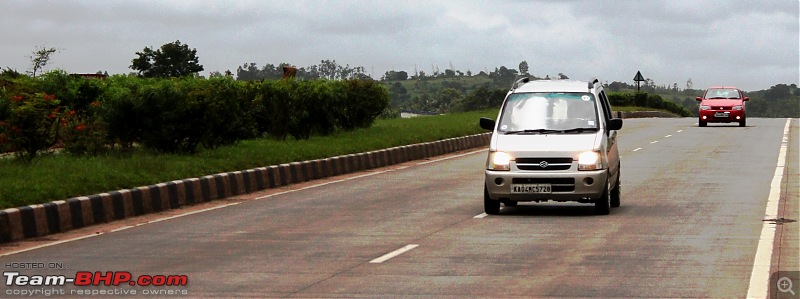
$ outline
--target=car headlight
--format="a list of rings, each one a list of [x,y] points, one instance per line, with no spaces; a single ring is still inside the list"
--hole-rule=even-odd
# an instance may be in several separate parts
[[[700,106],[700,110],[709,110],[710,108],[710,106],[702,105]]]
[[[739,105],[737,106],[733,106],[733,110],[742,110],[743,108],[744,107]]]
[[[497,152],[491,151],[489,154],[487,161],[487,169],[492,170],[506,171],[510,170],[510,162],[512,159],[510,155],[504,152]]]
[[[579,155],[578,162],[578,170],[597,170],[604,169],[604,165],[602,156],[599,152],[595,151],[590,151],[588,152],[584,152]]]

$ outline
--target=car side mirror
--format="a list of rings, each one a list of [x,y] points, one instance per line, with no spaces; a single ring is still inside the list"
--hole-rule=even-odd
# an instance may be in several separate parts
[[[702,99],[703,98],[699,97],[694,98],[697,100],[695,101],[702,101]]]
[[[613,118],[615,119],[611,119],[608,124],[609,130],[619,130],[621,129],[623,124],[623,120],[618,118]]]
[[[485,129],[486,130],[494,130],[495,122],[494,120],[488,118],[482,117],[479,122],[481,128]]]
[[[743,101],[749,101],[749,97],[745,97],[744,96]]]

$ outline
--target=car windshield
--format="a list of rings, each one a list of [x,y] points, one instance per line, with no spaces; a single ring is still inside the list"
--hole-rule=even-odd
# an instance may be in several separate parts
[[[510,95],[503,108],[498,131],[508,134],[515,133],[547,133],[568,131],[573,132],[596,131],[598,126],[595,98],[591,93],[576,93],[519,93]]]
[[[727,88],[725,89],[710,89],[706,92],[705,99],[740,99],[740,92],[736,89],[731,89]]]

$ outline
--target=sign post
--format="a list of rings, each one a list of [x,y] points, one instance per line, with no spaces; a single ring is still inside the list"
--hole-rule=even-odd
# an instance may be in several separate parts
[[[636,81],[637,87],[637,93],[640,89],[640,82],[642,81],[646,81],[643,77],[641,73],[637,69],[637,72],[633,80]]]

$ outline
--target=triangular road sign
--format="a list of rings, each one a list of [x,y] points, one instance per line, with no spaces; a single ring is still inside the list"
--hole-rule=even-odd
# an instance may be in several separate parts
[[[645,80],[640,72],[641,71],[637,71],[637,72],[633,80],[638,82],[639,81],[645,81]]]

